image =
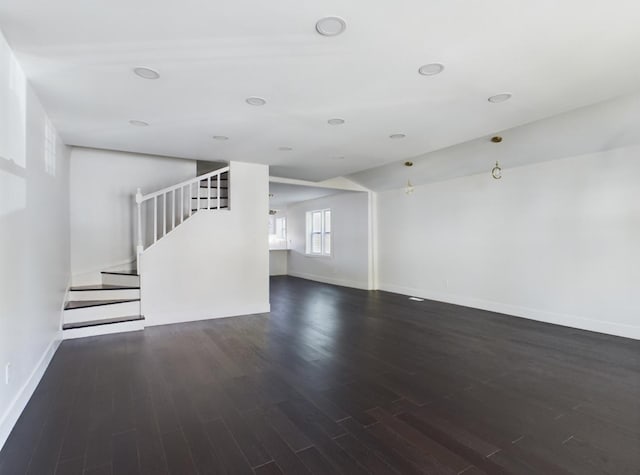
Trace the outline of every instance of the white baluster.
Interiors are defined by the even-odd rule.
[[[208,179],[207,184],[208,182],[207,193],[207,209],[211,209],[211,176],[209,176]]]
[[[180,223],[183,223],[184,219],[184,196],[185,190],[183,185],[180,189],[181,189],[181,194],[180,219]]]
[[[176,205],[176,191],[174,188],[172,196],[172,230],[175,229],[175,216],[176,208],[175,203]]]
[[[167,193],[163,193],[163,238],[166,234],[166,220],[167,214],[166,216],[167,211],[166,206],[166,201]]]
[[[138,270],[139,268],[139,262],[140,256],[144,250],[142,236],[142,220],[141,215],[142,197],[142,193],[140,188],[138,188],[135,197],[137,205],[137,231],[138,235],[137,246],[137,252]]]
[[[193,183],[191,183],[187,186],[189,186],[189,195],[188,216],[190,217],[192,216],[193,200],[192,193],[193,195]],[[196,207],[198,203],[198,201],[197,196],[196,198]]]
[[[217,176],[217,209],[220,210],[221,208],[221,202],[220,193],[221,195],[220,188],[221,174],[219,173]]]

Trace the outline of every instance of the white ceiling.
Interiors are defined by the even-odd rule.
[[[232,2],[147,0],[0,0],[0,26],[66,143],[70,144],[208,160],[237,160],[270,164],[272,175],[314,180],[352,173],[435,150],[636,90],[640,84],[640,6],[637,0],[541,0],[531,1],[405,0],[391,3],[379,0],[325,1],[320,2],[237,0]],[[319,18],[332,15],[343,17],[348,24],[345,34],[331,38],[319,36],[313,28]],[[149,66],[162,73],[159,80],[143,80],[130,72],[135,66]],[[433,62],[444,63],[444,73],[431,77],[419,76],[418,66]],[[505,91],[514,93],[512,100],[498,105],[487,102],[488,96]],[[248,96],[262,96],[268,101],[262,108],[244,103]],[[147,128],[129,126],[130,118],[151,122]],[[345,125],[331,126],[325,121],[336,116],[345,119]],[[229,141],[212,141],[211,135],[229,135]],[[390,140],[389,134],[406,133],[406,139]],[[280,146],[294,147],[292,152],[277,151]]]
[[[345,193],[345,190],[328,188],[306,186],[280,183],[269,182],[269,192],[274,195],[269,198],[269,205],[270,209],[282,210],[286,209],[289,205],[299,202],[315,199],[339,193]]]
[[[411,158],[413,166],[406,167],[403,160],[355,173],[347,178],[371,190],[378,191],[404,187],[410,179],[413,185],[418,185],[482,173],[490,180],[490,171],[497,160],[503,170],[503,175],[507,180],[510,168],[541,162],[579,156],[640,145],[640,92],[574,110],[556,116],[499,132],[504,141],[496,144],[487,136]]]

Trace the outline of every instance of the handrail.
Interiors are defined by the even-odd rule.
[[[167,234],[167,196],[170,195],[171,209],[171,231],[184,222],[184,220],[192,216],[192,200],[196,200],[195,211],[202,209],[221,209],[221,200],[226,198],[228,207],[228,197],[221,198],[221,175],[230,172],[230,167],[228,166],[187,180],[151,193],[144,195],[138,187],[135,197],[137,208],[137,228],[138,238],[137,245],[138,265],[140,256],[144,250],[142,234],[142,203],[153,200],[153,244]],[[158,238],[158,200],[159,196],[162,200],[162,235]],[[176,223],[176,204],[177,200],[176,193],[179,189],[180,194],[179,223]],[[200,182],[207,181],[206,196],[202,196]],[[185,209],[185,189],[187,189],[188,209],[188,215]],[[206,208],[200,208],[202,200],[206,200]],[[196,186],[196,195],[192,196],[194,183]],[[212,200],[216,200],[215,208],[212,207]],[[212,190],[216,190],[216,196],[212,197]],[[214,179],[214,188],[211,186]]]
[[[194,183],[199,182],[210,177],[216,176],[229,171],[230,167],[228,166],[223,168],[215,170],[199,176],[165,188],[145,195],[141,195],[140,202],[146,201],[150,199],[172,191],[176,189],[181,188]],[[136,202],[138,202],[138,198],[136,194]]]

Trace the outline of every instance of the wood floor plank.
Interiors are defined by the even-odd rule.
[[[295,474],[305,475],[310,473],[309,471],[297,456],[273,428],[267,422],[261,410],[258,410],[246,415],[250,424],[259,440],[282,471],[286,474],[297,475]]]
[[[63,341],[0,453],[0,474],[14,475],[59,473],[112,474],[281,473],[298,475],[310,473],[437,473],[596,474],[637,475],[640,464],[640,342],[582,331],[435,301],[411,302],[404,295],[346,288],[284,276],[271,278],[271,313],[147,328],[143,331]]]
[[[172,432],[168,432],[162,435],[163,446],[170,475],[179,475],[197,473],[196,467],[192,458],[186,441],[181,431],[176,431]]]
[[[211,444],[215,451],[216,455],[221,462],[226,471],[239,474],[252,474],[253,472],[248,461],[238,446],[225,424],[222,420],[206,422],[205,427],[205,431]]]
[[[140,470],[138,458],[137,437],[136,430],[120,433],[112,436],[113,441],[112,446],[113,450],[112,455],[112,464],[114,473],[125,475],[130,475],[139,474]]]

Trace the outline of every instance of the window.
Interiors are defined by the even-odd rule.
[[[269,221],[269,244],[271,249],[282,249],[287,248],[287,238],[286,221],[286,217],[276,217],[271,214]]]
[[[311,211],[306,213],[306,253],[310,255],[326,256],[330,256],[332,251],[331,232],[331,209]]]

